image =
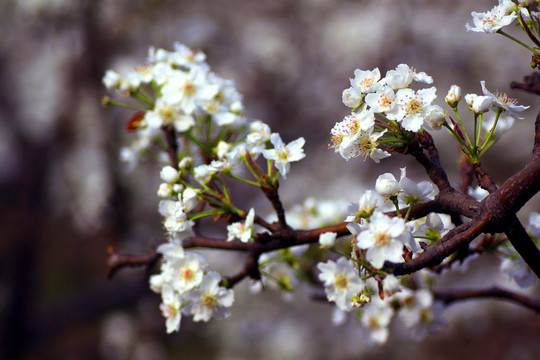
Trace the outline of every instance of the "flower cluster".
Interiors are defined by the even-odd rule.
[[[445,98],[456,120],[435,103],[436,87],[413,89],[416,83],[432,85],[432,77],[402,63],[382,77],[379,70],[356,70],[348,88],[342,92],[342,102],[352,111],[331,129],[331,146],[346,160],[360,156],[378,162],[396,152],[414,155],[441,189],[440,195],[432,181],[413,182],[403,167],[398,178],[392,173],[380,174],[372,188],[364,192],[357,201],[347,206],[343,202],[307,200],[285,212],[278,193],[280,175],[285,180],[290,173],[291,164],[304,158],[304,138],[286,142],[264,122],[244,118],[242,98],[231,81],[223,79],[210,70],[203,53],[193,51],[181,44],[175,44],[174,51],[150,48],[147,63],[126,75],[108,70],[103,79],[105,86],[118,95],[130,98],[125,103],[105,98],[103,103],[119,105],[139,110],[128,122],[127,130],[135,134],[136,140],[122,151],[121,156],[133,166],[146,154],[162,163],[157,194],[166,237],[156,251],[161,255],[160,272],[150,277],[150,288],[161,295],[161,309],[168,333],[180,330],[181,316],[192,316],[194,321],[227,318],[234,300],[233,284],[249,276],[256,281],[251,289],[278,288],[287,300],[299,282],[304,279],[324,289],[328,301],[335,304],[335,323],[355,312],[370,341],[378,345],[387,341],[391,320],[398,317],[418,340],[445,324],[442,318],[443,304],[435,300],[433,273],[424,269],[398,278],[390,273],[403,262],[429,255],[428,247],[448,244],[444,237],[456,233],[448,213],[456,215],[454,210],[439,215],[437,204],[444,194],[443,188],[425,163],[437,167],[439,161],[428,131],[446,128],[457,141],[470,164],[477,166],[479,158],[513,123],[526,108],[504,94],[492,93],[481,80],[482,95],[466,94],[463,98],[474,120],[464,124],[458,109],[462,96],[460,86],[452,85]],[[499,0],[499,5],[487,13],[472,13],[474,26],[467,24],[467,29],[474,32],[503,33],[501,29],[517,19],[523,27],[535,25],[539,33],[538,18],[527,1],[521,1],[519,6],[509,0]],[[210,267],[204,256],[187,249],[212,243],[209,247],[248,250],[248,260],[239,274],[225,279]],[[496,241],[486,242],[503,259],[499,270],[524,288],[535,283],[535,275],[501,235]],[[260,188],[271,203],[277,218],[264,218],[252,208],[248,211],[237,207],[228,186],[232,180]],[[209,217],[226,222],[226,236],[221,240],[204,238],[196,224],[197,219]],[[452,270],[483,250],[469,245],[470,251],[448,257],[438,265],[439,271]],[[528,228],[534,240],[540,237],[540,214],[532,214]],[[478,188],[468,194],[479,200],[489,194]],[[457,225],[465,220],[452,217]]]
[[[167,164],[160,169],[161,182],[156,193],[161,199],[157,210],[163,217],[163,226],[166,232],[166,242],[156,250],[162,254],[161,272],[150,279],[151,288],[162,295],[161,310],[166,319],[167,332],[179,330],[181,314],[190,315],[197,321],[227,317],[234,298],[233,291],[221,286],[221,274],[208,270],[208,264],[202,256],[182,249],[183,241],[196,235],[194,231],[195,220],[203,217],[228,215],[227,237],[229,241],[251,242],[257,237],[254,208],[247,212],[236,207],[231,198],[224,178],[242,181],[255,186],[274,187],[280,174],[285,179],[290,172],[290,164],[305,157],[303,146],[305,141],[302,137],[285,145],[278,133],[273,133],[268,125],[261,121],[245,119],[242,115],[243,108],[242,99],[232,81],[223,79],[210,70],[203,53],[193,51],[182,44],[174,44],[174,51],[150,48],[147,63],[124,75],[108,69],[103,79],[104,85],[116,94],[131,99],[125,103],[106,97],[103,103],[118,105],[139,110],[127,124],[127,130],[135,134],[136,138],[129,147],[123,148],[120,156],[134,167],[142,155],[148,154]],[[261,155],[266,159],[268,168],[266,172],[255,162]],[[254,180],[243,177],[246,169],[254,176]]]
[[[469,109],[474,115],[474,134],[470,136],[459,114],[458,105],[461,99],[461,87],[452,85],[445,99],[456,115],[457,122],[450,118],[450,122],[446,119],[447,114],[440,106],[432,103],[436,98],[436,87],[414,90],[409,87],[414,81],[426,84],[432,84],[432,78],[423,72],[418,73],[406,64],[399,64],[395,70],[389,70],[383,79],[378,68],[371,71],[355,70],[355,77],[350,79],[351,87],[343,91],[342,98],[343,103],[352,109],[352,113],[334,125],[331,131],[331,146],[346,160],[360,156],[365,159],[369,156],[376,163],[390,155],[389,151],[404,148],[411,143],[411,134],[427,130],[437,130],[444,126],[455,137],[465,153],[474,162],[507,130],[511,127],[515,118],[519,118],[517,113],[529,108],[517,104],[516,100],[503,93],[492,93],[486,87],[485,82],[481,81],[483,95],[469,94],[464,96]],[[494,111],[483,119],[483,114],[490,110]],[[483,129],[483,139],[479,136]]]
[[[244,159],[247,151],[255,159],[262,153],[265,158],[274,162],[284,179],[290,171],[290,162],[298,161],[305,157],[302,147],[305,141],[302,137],[285,146],[278,133],[271,133],[270,126],[260,121],[249,121],[242,116],[243,108],[242,98],[235,88],[234,82],[221,78],[210,70],[203,53],[193,51],[184,45],[176,43],[172,52],[162,49],[150,48],[147,63],[126,74],[122,75],[112,70],[107,70],[102,82],[108,89],[136,100],[138,104],[124,103],[105,97],[104,103],[124,106],[140,110],[128,123],[127,129],[136,133],[137,138],[130,146],[122,149],[121,156],[123,160],[135,165],[139,157],[149,150],[153,144],[159,147],[163,128],[171,125],[178,136],[178,142],[185,145],[181,152],[182,157],[192,159],[195,163],[189,163],[196,180],[201,183],[207,183],[216,173],[234,170]],[[205,157],[214,160],[207,164],[201,156],[201,152]],[[236,137],[236,142],[225,141]],[[269,139],[274,147],[269,147]]]
[[[365,158],[369,157],[377,163],[391,154],[377,147],[383,142],[382,136],[388,131],[386,138],[390,138],[397,126],[407,131],[416,132],[423,127],[431,127],[427,121],[432,118],[444,116],[440,107],[431,103],[436,97],[436,88],[432,87],[415,91],[409,88],[413,81],[428,84],[432,83],[432,78],[423,72],[417,72],[405,64],[400,64],[395,69],[387,72],[383,79],[378,68],[371,71],[365,71],[357,69],[354,73],[355,77],[350,79],[351,87],[343,91],[342,98],[343,103],[352,109],[352,113],[336,124],[331,131],[332,137],[331,147],[347,160],[361,155]]]
[[[349,215],[345,221],[349,223],[348,228],[355,237],[354,245],[365,252],[361,254],[374,269],[381,269],[385,261],[398,262],[403,262],[403,248],[413,252],[421,252],[421,247],[415,238],[422,239],[432,238],[435,231],[439,239],[442,228],[436,229],[418,221],[406,223],[406,217],[390,217],[384,213],[385,208],[385,202],[393,204],[399,215],[402,206],[412,206],[433,199],[436,194],[435,186],[430,181],[422,181],[417,184],[406,176],[406,169],[402,168],[399,182],[390,172],[380,175],[376,181],[375,192],[368,190],[360,197],[359,202],[349,205]],[[430,222],[436,222],[433,218]]]
[[[192,316],[194,321],[209,321],[212,317],[220,319],[229,316],[230,312],[229,307],[233,305],[234,295],[232,290],[219,286],[221,275],[214,271],[208,271],[208,264],[202,256],[194,252],[187,252],[176,242],[161,244],[157,251],[162,254],[164,260],[161,265],[161,273],[150,277],[150,286],[152,290],[162,295],[162,302],[160,308],[166,320],[167,333],[180,330],[181,314]]]
[[[407,277],[397,278],[384,272],[384,265],[386,261],[398,263],[404,261],[404,254],[409,253],[413,256],[423,251],[423,247],[438,242],[450,228],[438,214],[432,213],[425,218],[412,221],[407,221],[407,215],[391,217],[384,213],[394,207],[399,215],[403,207],[410,207],[433,199],[436,194],[435,186],[429,180],[416,183],[406,176],[406,168],[402,168],[399,181],[390,173],[381,174],[375,183],[375,190],[367,190],[358,201],[349,205],[347,218],[348,228],[353,235],[351,257],[345,256],[318,264],[319,277],[324,287],[328,300],[336,304],[337,312],[343,314],[361,309],[359,319],[371,342],[377,344],[385,343],[389,334],[388,327],[393,317],[399,317],[411,331],[413,337],[419,340],[446,323],[442,319],[442,304],[436,302],[430,290],[433,282],[431,277],[425,277],[426,273],[422,272],[422,277],[413,281]],[[339,244],[335,240],[329,247],[339,248]],[[417,284],[411,287],[411,283]]]
[[[427,277],[424,271],[417,276],[405,280],[415,283],[415,289],[405,286],[405,282],[391,275],[381,278],[368,277],[364,280],[359,274],[359,270],[353,261],[341,257],[336,261],[330,260],[324,263],[319,263],[318,267],[320,271],[319,278],[323,284],[328,300],[336,303],[336,311],[340,316],[334,316],[336,325],[344,321],[347,313],[358,311],[358,318],[371,343],[380,345],[387,341],[389,334],[389,325],[394,317],[399,318],[411,331],[411,336],[417,340],[421,340],[430,333],[435,332],[442,326],[446,326],[446,321],[442,317],[443,304],[435,301],[430,288],[433,284],[432,277]]]

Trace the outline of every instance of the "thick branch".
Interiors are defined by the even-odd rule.
[[[511,226],[505,233],[515,249],[534,272],[539,279],[540,277],[540,252],[537,247],[531,239],[525,229],[515,215]]]
[[[475,220],[464,224],[451,230],[442,238],[440,242],[427,248],[424,252],[417,257],[405,263],[397,263],[385,262],[384,268],[390,271],[396,275],[403,275],[410,274],[426,267],[435,266],[439,264],[448,256],[457,250],[461,246],[467,244],[482,232],[488,222],[488,219]]]
[[[474,163],[473,166],[475,175],[478,182],[482,188],[490,193],[490,194],[496,191],[498,188],[491,177],[483,168],[480,163]]]

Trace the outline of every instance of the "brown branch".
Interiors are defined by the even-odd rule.
[[[424,131],[415,134],[415,138],[417,142],[415,145],[411,146],[408,153],[415,157],[415,158],[425,169],[430,179],[438,188],[440,192],[448,191],[449,189],[453,189],[450,184],[446,173],[440,162],[439,156],[431,135]],[[427,150],[429,157],[424,154],[423,150]]]
[[[513,89],[518,89],[526,91],[531,93],[540,95],[540,74],[537,72],[535,72],[530,75],[524,77],[524,83],[515,82],[511,82],[510,87]]]
[[[485,171],[480,163],[474,163],[473,165],[474,173],[478,182],[482,189],[483,189],[489,192],[490,194],[496,191],[498,188],[489,174]]]
[[[253,279],[260,280],[261,276],[259,269],[258,263],[261,253],[256,251],[250,251],[246,259],[243,269],[238,273],[232,276],[225,278],[226,287],[231,288],[248,276]]]
[[[532,155],[530,161],[536,161],[540,160],[540,110],[536,117],[535,124],[535,135],[533,148]]]
[[[523,226],[520,222],[517,217],[513,216],[513,221],[509,229],[505,233],[515,249],[534,272],[539,279],[540,277],[540,251],[531,239]]]
[[[163,133],[167,143],[167,151],[171,164],[171,166],[177,170],[179,169],[178,150],[178,145],[176,137],[176,130],[172,124],[168,124],[162,126]]]
[[[441,240],[440,242],[429,247],[421,254],[417,257],[405,263],[393,263],[386,261],[383,268],[390,271],[396,275],[403,275],[410,274],[424,268],[438,265],[448,256],[455,252],[459,247],[469,243],[478,235],[479,235],[488,223],[488,219],[484,218],[479,220],[469,222],[450,230]]]
[[[443,291],[435,291],[433,292],[436,299],[441,301],[446,305],[459,301],[483,299],[489,299],[489,298],[505,300],[530,309],[540,314],[540,299],[528,297],[524,295],[511,292],[497,287],[487,289],[462,289]]]
[[[279,187],[279,182],[277,181],[273,186],[265,182],[261,187],[261,189],[265,195],[271,203],[276,213],[278,219],[278,223],[280,226],[275,228],[274,232],[280,229],[284,229],[291,230],[289,226],[288,226],[286,222],[285,211],[282,203],[279,197],[278,189]]]
[[[271,231],[276,227],[269,223],[261,217],[257,215],[256,215],[254,219],[254,223],[255,223]]]
[[[285,237],[278,236],[266,233],[259,234],[260,239],[252,243],[245,243],[238,240],[229,241],[207,237],[198,234],[183,241],[182,245],[184,249],[195,248],[207,248],[234,251],[248,251],[254,254],[252,257],[259,256],[263,253],[299,245],[311,244],[317,242],[320,234],[327,232],[335,232],[340,236],[344,236],[350,234],[344,222],[339,224],[332,225],[310,230],[299,230],[293,231],[289,236]],[[111,246],[108,250],[109,256],[107,263],[108,267],[107,278],[111,278],[119,269],[126,267],[151,266],[161,255],[155,252],[142,255],[117,254]],[[254,272],[248,272],[248,269],[244,269],[248,275],[252,276]],[[242,275],[238,274],[235,276],[239,277]]]
[[[469,187],[471,187],[474,179],[474,170],[470,161],[470,160],[466,155],[462,154],[460,159],[459,166],[461,177],[460,191],[465,194],[467,193]]]
[[[121,254],[117,253],[111,245],[107,250],[108,254],[107,265],[109,267],[105,278],[110,279],[119,270],[126,267],[136,267],[145,266],[149,267],[153,265],[159,258],[161,255],[155,252],[149,254],[141,255],[137,255]]]

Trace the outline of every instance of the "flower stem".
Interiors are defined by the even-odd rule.
[[[506,37],[524,47],[533,53],[537,55],[540,55],[540,52],[532,48],[521,41],[517,39],[512,36],[501,30],[499,30],[496,32]]]

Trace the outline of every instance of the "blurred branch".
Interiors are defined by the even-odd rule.
[[[540,314],[540,299],[536,298],[528,297],[524,295],[516,293],[496,287],[486,289],[465,289],[441,291],[434,291],[434,295],[436,299],[441,301],[446,305],[459,301],[483,299],[491,299],[489,298],[505,300],[530,309]]]
[[[535,94],[540,95],[540,74],[537,72],[535,72],[530,75],[524,77],[524,83],[515,82],[515,81],[511,82],[510,87],[513,89],[517,89],[526,91]]]
[[[137,267],[144,266],[151,267],[160,257],[160,253],[154,252],[149,254],[141,255],[118,254],[111,245],[107,249],[108,257],[107,261],[108,271],[106,275],[108,279],[112,278],[116,272],[122,268],[127,267]]]

